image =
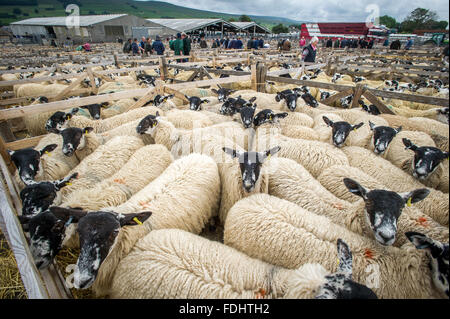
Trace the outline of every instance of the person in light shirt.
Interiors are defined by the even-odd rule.
[[[302,60],[305,62],[315,62],[316,55],[317,49],[317,45],[319,41],[317,37],[315,35],[311,40],[309,45],[305,47],[302,53]]]

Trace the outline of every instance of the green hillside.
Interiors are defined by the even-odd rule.
[[[74,3],[80,6],[80,15],[101,14],[126,13],[144,18],[222,18],[226,20],[233,18],[238,19],[239,15],[228,14],[209,11],[205,11],[173,5],[169,3],[158,1],[107,0],[36,0],[0,0],[0,25],[7,25],[12,22],[34,17],[58,16],[62,16],[66,15],[65,8],[68,4]],[[270,28],[274,25],[281,23],[286,25],[298,23],[300,22],[285,18],[265,16],[256,16],[248,15],[256,22]]]

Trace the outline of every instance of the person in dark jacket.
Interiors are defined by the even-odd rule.
[[[130,37],[125,43],[123,47],[123,53],[125,53],[129,54],[131,52],[132,48],[132,40]]]
[[[393,50],[399,50],[401,47],[401,43],[398,39],[394,41],[393,41],[390,46],[390,49]]]
[[[153,54],[152,46],[152,42],[151,38],[148,38],[144,46],[145,51],[145,55],[146,54],[149,56]]]
[[[258,41],[254,36],[252,44],[252,48],[257,50],[258,48]]]
[[[139,55],[140,50],[139,45],[137,38],[135,38],[133,43],[132,44],[132,54],[135,55]]]
[[[228,47],[230,41],[228,37],[227,37],[223,43],[223,48],[226,48],[224,49],[228,48]]]
[[[368,49],[372,49],[374,44],[374,40],[372,39],[370,39],[368,45]]]
[[[242,49],[243,47],[243,43],[241,39],[241,37],[238,37],[237,41],[236,39],[236,49]]]
[[[208,48],[207,42],[206,41],[203,35],[200,39],[200,48],[204,49],[207,48]]]
[[[341,48],[345,48],[347,44],[347,40],[344,38],[341,42],[340,46]]]
[[[156,36],[156,38],[152,45],[152,49],[158,54],[156,55],[163,55],[165,50],[164,44],[162,42],[160,37],[158,36]]]
[[[317,49],[317,45],[319,41],[317,37],[315,35],[311,40],[309,45],[305,47],[302,53],[302,60],[305,62],[315,62],[316,55]]]
[[[247,43],[247,49],[251,49],[252,47],[252,38],[249,38],[248,42]]]
[[[258,44],[259,48],[263,48],[264,46],[264,40],[261,38],[260,37]]]
[[[190,55],[191,47],[191,42],[190,40],[185,33],[182,33],[183,49],[183,55]],[[182,60],[185,62],[188,62],[188,59],[186,58]]]
[[[331,48],[333,44],[333,43],[331,38],[329,38],[326,43],[326,47],[329,48]]]

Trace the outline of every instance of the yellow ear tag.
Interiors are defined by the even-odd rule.
[[[70,182],[66,182],[66,186],[69,186],[73,184]]]
[[[270,159],[271,156],[270,152],[267,158],[268,159]]]
[[[154,123],[153,122],[152,127],[155,127],[156,125],[156,123]]]
[[[134,220],[137,224],[142,225],[142,222],[137,219],[139,218],[135,217],[133,218],[133,222]]]
[[[45,154],[49,156],[51,156],[51,154],[47,151],[45,151]]]
[[[411,207],[411,206],[412,202],[411,204],[412,198],[410,197],[407,202],[407,206],[410,207]]]
[[[354,128],[353,131],[356,131],[357,129],[358,128]]]
[[[70,120],[72,118],[69,116],[68,115],[67,120]]]

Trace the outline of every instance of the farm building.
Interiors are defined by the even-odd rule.
[[[168,28],[174,29],[178,32],[184,32],[187,34],[198,34],[205,33],[206,35],[210,35],[232,33],[248,32],[247,27],[247,21],[245,26],[236,23],[228,22],[221,19],[147,19],[154,23],[160,24]],[[266,28],[263,33],[270,32]],[[259,31],[263,30],[263,28],[258,26]],[[252,28],[254,23],[254,22],[251,23]]]
[[[76,43],[88,41],[95,43],[98,42],[113,42],[120,38],[124,39],[133,37],[133,28],[143,28],[153,29],[153,33],[156,32],[160,35],[166,35],[173,34],[175,31],[159,24],[135,16],[124,14],[113,14],[111,15],[93,15],[65,17],[56,17],[32,18],[12,23],[11,26],[12,31],[15,36],[22,36],[37,35],[47,39],[52,38],[63,42],[68,36]],[[71,24],[79,24],[79,27],[70,27]]]
[[[252,21],[253,22],[232,22],[232,24],[238,27],[239,31],[239,33],[252,34],[252,35],[259,34],[270,34],[271,32],[270,30]]]
[[[0,43],[2,43],[9,42],[12,36],[12,34],[6,30],[2,29],[0,29]]]

